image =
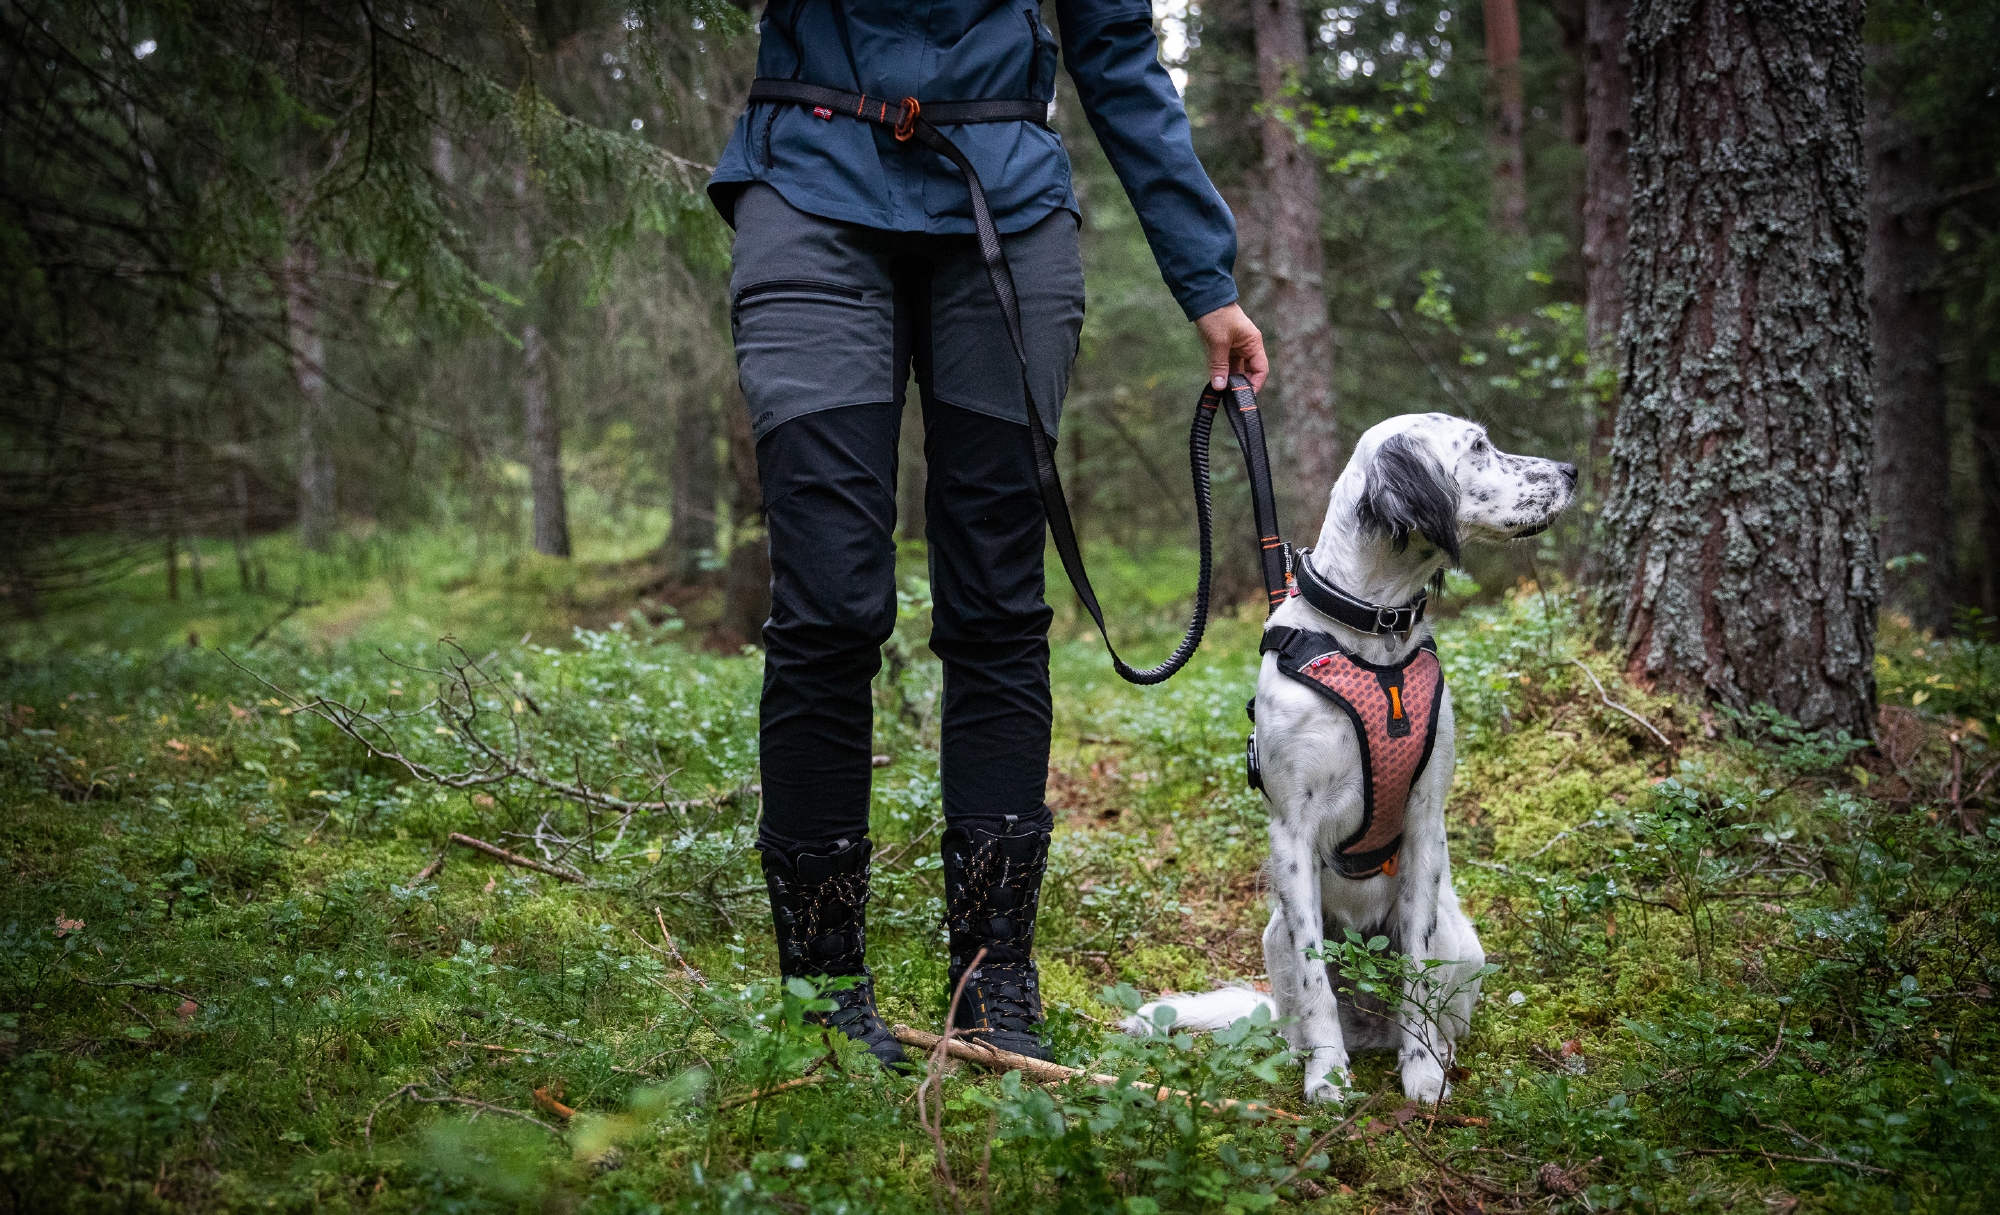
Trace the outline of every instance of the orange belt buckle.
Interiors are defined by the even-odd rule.
[[[899,141],[908,141],[913,135],[915,122],[920,115],[921,107],[920,102],[911,95],[902,100],[903,112],[893,129],[894,137]]]

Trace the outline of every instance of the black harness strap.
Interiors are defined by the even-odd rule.
[[[921,102],[913,97],[894,101],[802,82],[757,78],[748,100],[797,104],[890,127],[899,141],[915,140],[950,161],[966,179],[978,245],[1020,370],[1038,486],[1051,536],[1070,582],[1104,639],[1118,675],[1141,686],[1160,683],[1181,669],[1198,647],[1206,628],[1212,581],[1212,497],[1210,489],[1209,451],[1214,415],[1226,391],[1231,400],[1230,423],[1246,458],[1271,610],[1290,592],[1290,553],[1281,539],[1262,428],[1253,392],[1243,376],[1231,376],[1227,390],[1205,388],[1197,404],[1190,434],[1191,465],[1198,515],[1200,565],[1193,617],[1179,645],[1159,666],[1134,669],[1119,656],[1109,640],[1105,616],[1087,574],[1054,459],[1054,445],[1035,399],[1016,290],[1000,237],[977,172],[966,154],[938,129],[938,125],[1011,121],[1046,122],[1046,102],[1023,99],[962,102]]]

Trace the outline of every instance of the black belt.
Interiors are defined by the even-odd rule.
[[[978,174],[967,156],[937,126],[1012,121],[1046,122],[1046,103],[1029,99],[924,103],[910,96],[898,102],[796,81],[760,78],[752,82],[749,101],[791,103],[891,127],[899,142],[913,139],[954,163],[967,181],[978,245],[1021,372],[1031,445],[1040,493],[1052,538],[1070,582],[1104,638],[1119,676],[1141,686],[1163,682],[1183,667],[1197,649],[1206,628],[1212,581],[1212,498],[1210,489],[1209,444],[1215,413],[1226,393],[1231,400],[1230,423],[1242,450],[1250,482],[1270,611],[1290,593],[1291,552],[1281,539],[1265,441],[1254,394],[1245,377],[1231,376],[1226,391],[1205,386],[1196,408],[1190,434],[1190,454],[1198,517],[1200,563],[1193,617],[1180,643],[1161,665],[1136,670],[1119,657],[1109,639],[1105,617],[1089,579],[1060,481],[1051,440],[1035,400],[1017,297],[1009,265]]]

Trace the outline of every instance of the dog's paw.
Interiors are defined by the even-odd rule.
[[[1344,1058],[1332,1051],[1315,1051],[1305,1066],[1304,1092],[1307,1102],[1315,1104],[1343,1104],[1352,1088],[1353,1080]]]
[[[1451,1090],[1443,1066],[1427,1052],[1419,1054],[1403,1056],[1400,1062],[1402,1086],[1406,1097],[1421,1104],[1436,1104],[1448,1096]]]

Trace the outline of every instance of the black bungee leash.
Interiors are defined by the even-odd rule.
[[[1229,421],[1245,460],[1259,540],[1261,567],[1271,612],[1293,591],[1292,549],[1281,538],[1264,434],[1254,392],[1245,376],[1231,375],[1224,390],[1205,385],[1195,410],[1190,433],[1190,458],[1199,532],[1199,572],[1192,618],[1179,644],[1160,665],[1140,670],[1123,661],[1110,641],[1105,616],[1089,578],[1060,481],[1053,447],[1035,397],[1013,277],[979,177],[968,156],[934,125],[1013,121],[1046,122],[1046,103],[1029,99],[922,103],[912,97],[891,101],[793,80],[754,79],[748,101],[798,104],[823,117],[840,114],[891,128],[897,141],[915,140],[949,160],[967,181],[978,245],[1020,370],[1038,486],[1052,539],[1073,588],[1104,639],[1118,676],[1139,686],[1162,683],[1185,666],[1203,639],[1209,614],[1213,571],[1210,442],[1216,413],[1227,396]]]

